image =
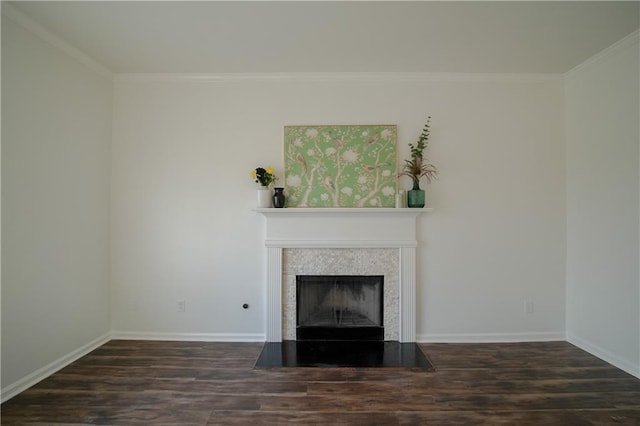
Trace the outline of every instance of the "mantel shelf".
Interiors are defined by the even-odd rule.
[[[375,216],[379,215],[388,216],[398,215],[407,216],[416,216],[423,213],[433,211],[433,208],[254,208],[255,212],[268,216],[304,215],[305,216],[341,216],[339,215],[350,216],[356,215],[365,216]]]

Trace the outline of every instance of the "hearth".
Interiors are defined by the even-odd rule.
[[[404,369],[415,371],[430,372],[435,371],[433,366],[418,345],[414,343],[402,343],[395,341],[286,341],[280,342],[267,342],[255,364],[255,368],[294,368],[305,367],[328,368],[381,368]]]
[[[298,341],[312,340],[384,341],[383,315],[383,294],[384,276],[380,275],[297,275],[296,280],[296,337]]]

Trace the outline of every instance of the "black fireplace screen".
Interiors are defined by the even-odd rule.
[[[319,275],[305,275],[296,277],[297,323],[297,340],[384,340],[383,317],[383,276]]]

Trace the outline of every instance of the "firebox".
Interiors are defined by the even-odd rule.
[[[296,319],[297,323],[296,334],[297,340],[339,340],[384,341],[383,312],[383,293],[384,275],[297,275],[296,280]]]

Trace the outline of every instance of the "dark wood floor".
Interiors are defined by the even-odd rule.
[[[269,424],[341,424],[494,425],[640,425],[640,381],[566,342],[505,344],[420,344],[436,368],[435,372],[420,372],[396,369],[341,369],[335,368],[253,369],[263,344],[257,343],[224,343],[112,341],[2,405],[2,424],[113,424],[124,425],[147,424],[213,425],[228,424],[248,425]]]

